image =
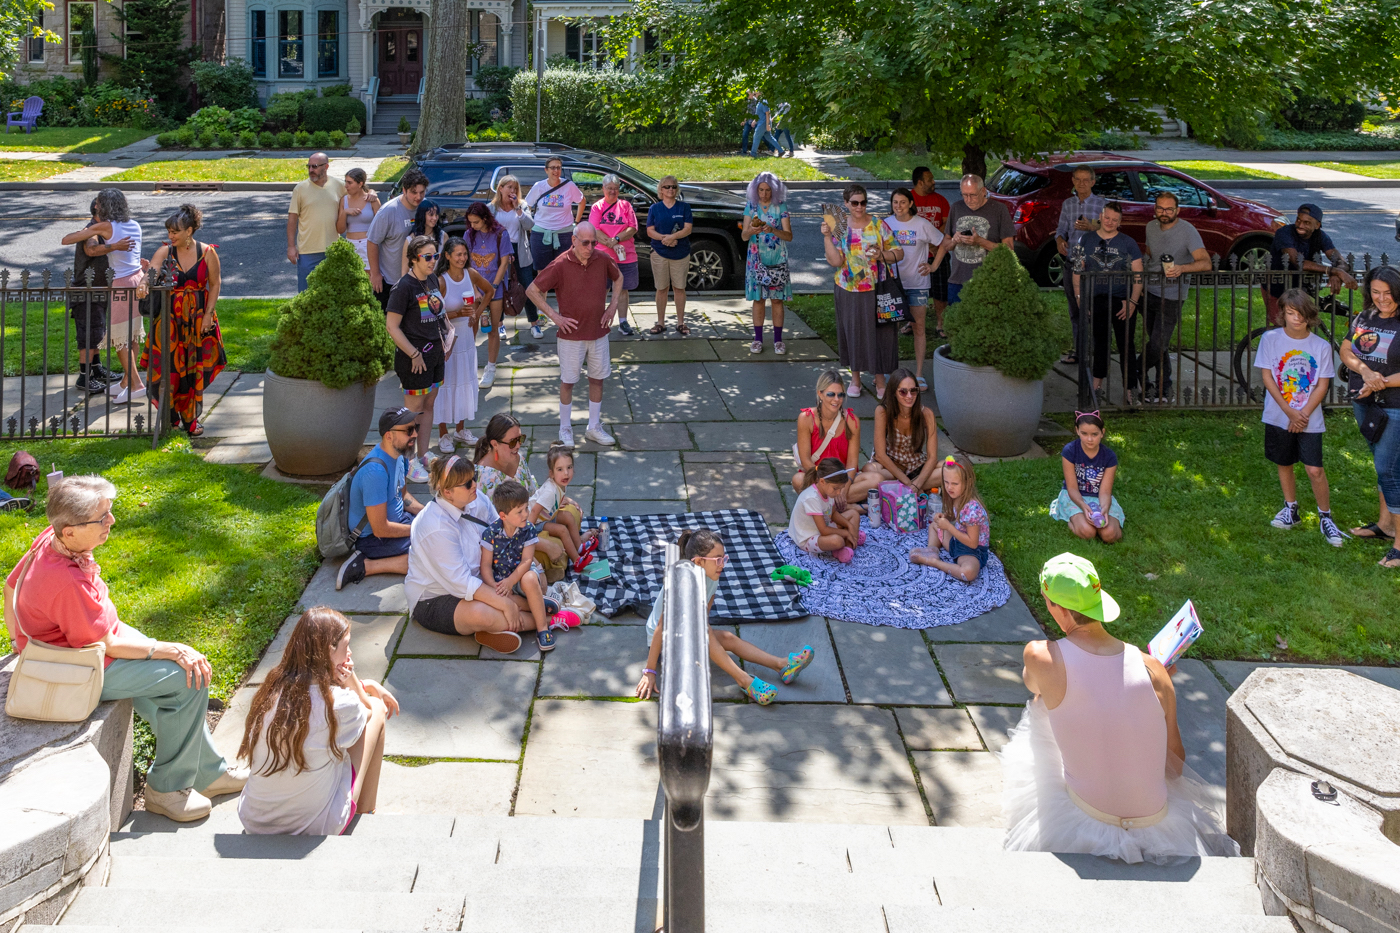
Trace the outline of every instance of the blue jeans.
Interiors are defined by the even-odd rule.
[[[536,272],[534,265],[522,266],[517,264],[512,272],[517,278],[522,287],[528,288],[535,278]],[[538,319],[539,312],[533,303],[527,300],[525,310],[527,321],[533,325]]]
[[[754,120],[745,120],[743,124],[741,147],[741,152],[749,151],[755,127]]]
[[[556,258],[571,249],[572,243],[572,232],[557,233],[558,247],[546,246],[542,234],[536,229],[530,233],[530,247],[534,268],[537,274],[542,271]]]
[[[1379,487],[1388,511],[1400,516],[1400,409],[1387,408],[1388,421],[1379,441],[1370,444]],[[1363,419],[1369,406],[1360,402],[1354,402],[1354,414],[1358,421]]]
[[[947,303],[949,306],[958,302],[960,291],[963,285],[949,282],[947,286]]]
[[[773,149],[775,153],[781,152],[781,146],[771,133],[766,131],[759,132],[756,129],[750,153],[751,157],[758,157],[760,147],[766,142]]]
[[[299,254],[297,261],[298,291],[305,291],[307,287],[307,280],[310,273],[325,257],[325,252],[319,253]]]
[[[776,138],[780,145],[786,138],[786,145],[790,155],[795,153],[795,145],[791,131],[784,127],[775,132]]]

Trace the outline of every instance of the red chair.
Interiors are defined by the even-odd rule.
[[[32,132],[42,111],[44,104],[43,99],[37,96],[26,98],[21,112],[11,112],[7,114],[6,133],[8,134],[11,126],[23,127],[26,133]]]

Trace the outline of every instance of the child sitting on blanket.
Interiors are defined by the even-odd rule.
[[[580,547],[598,533],[593,530],[579,534],[582,517],[580,504],[565,494],[574,474],[574,448],[555,443],[547,453],[547,468],[550,476],[529,500],[529,522],[561,541],[570,561],[578,561]]]
[[[739,684],[749,698],[761,705],[768,705],[777,697],[776,687],[744,671],[730,658],[729,651],[744,660],[775,670],[783,684],[792,684],[815,655],[810,644],[788,655],[785,662],[730,633],[711,629],[709,633],[709,657]],[[682,557],[700,566],[705,574],[707,611],[712,610],[720,575],[728,560],[719,533],[709,529],[683,531],[677,542]],[[646,667],[636,689],[636,696],[645,700],[658,690],[658,671],[661,654],[661,641],[658,637],[664,621],[665,580],[646,623],[649,645]]]
[[[1051,505],[1050,514],[1053,519],[1065,521],[1079,538],[1087,540],[1098,538],[1105,543],[1114,543],[1122,538],[1125,515],[1113,492],[1118,464],[1116,453],[1102,443],[1105,433],[1104,422],[1097,410],[1089,412],[1076,412],[1075,428],[1078,437],[1064,446],[1062,453],[1063,485],[1058,497]],[[1107,509],[1102,508],[1105,501],[1110,505]]]
[[[544,596],[546,584],[544,571],[534,560],[535,546],[538,540],[534,528],[527,521],[528,490],[515,480],[507,480],[498,485],[492,495],[492,504],[500,517],[488,525],[481,537],[480,571],[483,582],[494,589],[498,596],[517,595],[526,600],[535,623],[537,641],[541,652],[552,650],[557,643],[546,616],[559,612],[557,601]]]
[[[972,583],[977,579],[989,556],[989,516],[977,496],[974,471],[969,461],[960,456],[948,456],[942,464],[941,498],[942,509],[930,519],[928,548],[915,548],[910,555],[911,562],[935,567],[966,583]],[[941,559],[940,552],[946,549],[952,561]]]
[[[849,485],[851,471],[838,459],[827,456],[806,473],[805,487],[796,500],[788,529],[789,537],[798,548],[813,556],[820,557],[829,553],[842,563],[849,563],[854,557],[854,548],[865,542],[865,533],[859,530],[859,514],[852,506],[837,512],[835,508],[837,496]]]

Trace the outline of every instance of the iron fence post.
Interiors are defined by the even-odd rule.
[[[159,298],[159,321],[155,326],[161,336],[161,378],[159,384],[159,403],[152,403],[149,390],[147,396],[148,406],[153,404],[158,405],[154,411],[150,411],[153,433],[153,449],[157,448],[166,428],[170,426],[171,381],[169,377],[170,369],[170,351],[172,335],[171,306],[171,295],[169,290],[161,290]],[[146,379],[149,385],[150,377],[148,368]]]

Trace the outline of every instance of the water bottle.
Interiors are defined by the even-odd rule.
[[[867,512],[867,516],[869,523],[872,528],[878,528],[881,524],[881,519],[879,501],[879,495],[877,490],[873,489],[868,492],[866,502]]]
[[[609,525],[607,516],[601,516],[600,519],[598,539],[598,553],[601,554],[607,552],[609,541]]]

